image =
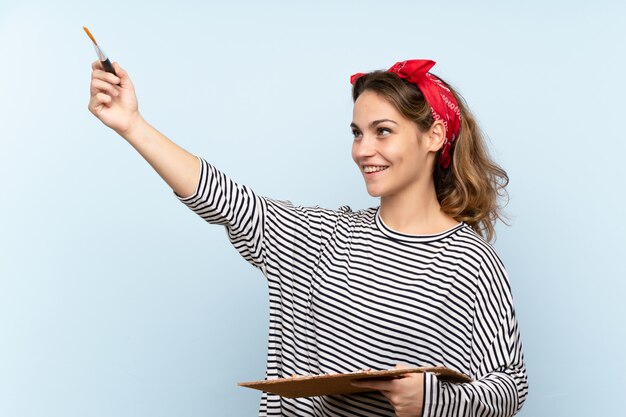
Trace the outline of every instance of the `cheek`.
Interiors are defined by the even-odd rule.
[[[423,164],[420,153],[413,147],[408,146],[401,149],[394,149],[394,152],[389,154],[390,158],[395,164],[399,171],[406,173],[414,173],[419,166]]]
[[[393,147],[388,147],[385,153],[386,158],[396,164],[400,166],[409,163],[413,160],[414,154],[413,150],[405,146],[395,146]]]

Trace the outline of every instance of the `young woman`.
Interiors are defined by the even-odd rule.
[[[117,76],[104,72],[99,62],[92,64],[90,112],[127,140],[172,188],[180,200],[208,222],[225,226],[230,240],[244,258],[263,272],[269,284],[270,320],[267,365],[267,379],[303,374],[342,373],[366,368],[387,369],[397,366],[446,366],[471,376],[474,382],[458,384],[442,382],[432,373],[415,373],[396,380],[360,383],[376,392],[349,395],[291,399],[264,393],[260,409],[261,416],[511,416],[520,409],[527,395],[527,377],[509,283],[503,265],[488,241],[494,236],[494,223],[500,216],[498,198],[508,180],[505,172],[490,160],[477,125],[461,99],[447,84],[428,72],[435,62],[422,60],[399,62],[388,70],[352,75],[354,106],[352,156],[365,181],[369,195],[380,197],[380,206],[353,212],[347,205],[335,210],[297,205],[256,195],[250,188],[233,182],[214,166],[178,147],[146,122],[139,113],[133,85],[127,73],[115,62]]]

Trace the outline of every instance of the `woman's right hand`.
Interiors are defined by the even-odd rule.
[[[117,76],[105,71],[100,61],[96,61],[92,63],[92,73],[90,89],[90,98],[88,109],[100,120],[107,126],[114,130],[120,135],[125,136],[141,119],[138,109],[138,104],[137,99],[133,85],[126,71],[115,62],[113,64]]]

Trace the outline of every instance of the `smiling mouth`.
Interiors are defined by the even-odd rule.
[[[367,174],[372,173],[379,172],[384,170],[388,168],[388,166],[366,166],[364,167],[363,168],[363,172]]]

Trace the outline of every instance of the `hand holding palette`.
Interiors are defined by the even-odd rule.
[[[371,389],[352,386],[351,381],[366,379],[388,379],[401,378],[408,373],[422,373],[427,372],[434,373],[440,381],[461,383],[473,381],[470,377],[464,374],[445,367],[421,367],[417,368],[408,368],[377,371],[361,371],[343,374],[308,375],[251,382],[242,382],[237,385],[291,398],[371,392]]]

